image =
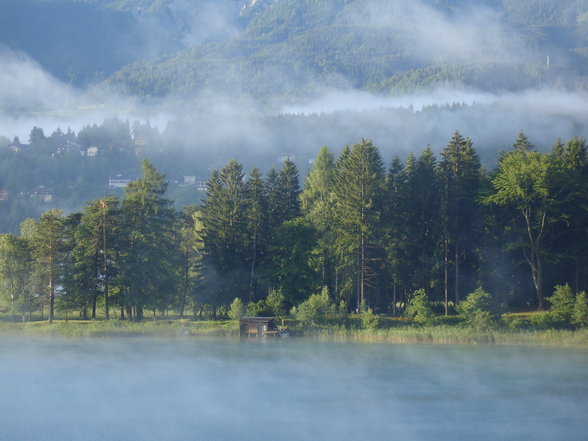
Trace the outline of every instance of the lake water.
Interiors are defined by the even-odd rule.
[[[588,351],[550,348],[467,346],[324,344],[296,340],[262,343],[219,341],[146,339],[23,340],[0,340],[0,440],[88,441],[101,440],[147,441],[184,440],[223,441],[254,440],[281,441],[346,441],[413,440],[442,441],[525,440],[584,441],[588,440]]]

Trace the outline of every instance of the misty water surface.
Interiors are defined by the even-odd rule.
[[[296,340],[262,343],[220,341],[137,339],[105,340],[0,340],[0,439],[5,440],[219,440],[450,440],[586,440],[586,417],[588,410],[588,351],[566,349],[502,347],[321,344]]]

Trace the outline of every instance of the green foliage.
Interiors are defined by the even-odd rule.
[[[316,243],[316,232],[303,217],[286,221],[274,230],[272,243],[268,248],[268,253],[271,257],[271,261],[267,262],[263,270],[266,277],[285,297],[285,301],[292,305],[299,303],[316,287],[318,278],[316,273],[310,266],[310,259],[313,248]]]
[[[380,234],[384,183],[384,170],[381,156],[377,147],[371,141],[364,140],[355,144],[340,157],[337,166],[334,192],[336,204],[336,212],[338,219],[335,230],[337,235],[336,241],[338,253],[352,266],[355,280],[357,280],[358,300],[358,309],[367,296],[367,290],[378,273],[375,256],[379,250],[377,239]]]
[[[552,155],[532,150],[532,145],[526,136],[521,132],[513,145],[514,150],[502,156],[492,182],[495,192],[485,199],[485,203],[514,209],[519,213],[519,217],[513,223],[518,226],[517,231],[518,240],[516,246],[521,249],[530,269],[535,287],[538,307],[542,310],[544,301],[543,288],[543,266],[544,242],[547,226],[555,221],[555,207],[557,203],[557,193],[553,184],[553,176],[557,169]]]
[[[572,315],[574,311],[574,307],[575,297],[569,284],[559,285],[554,287],[554,292],[552,296],[545,299],[549,302],[551,306],[549,312],[550,319],[555,323],[565,326],[570,324],[572,320]]]
[[[571,323],[579,328],[583,328],[588,327],[588,297],[586,292],[582,291],[576,295],[574,306],[572,313],[572,317]]]
[[[430,302],[424,289],[420,289],[412,293],[405,310],[405,315],[410,318],[416,323],[420,325],[432,325],[435,321],[435,316]]]
[[[480,287],[473,292],[467,295],[466,299],[461,302],[457,305],[457,310],[459,314],[463,319],[466,326],[469,327],[480,330],[485,330],[495,328],[497,325],[497,318],[491,296]]]
[[[531,233],[539,244],[549,236],[552,246],[535,249],[544,266],[539,268],[548,280],[564,281],[576,268],[581,276],[588,219],[586,215],[588,159],[585,142],[578,137],[555,145],[551,154],[537,153],[521,133],[512,152],[504,155],[496,172],[479,182],[481,172],[472,142],[456,133],[437,164],[434,152],[428,147],[417,157],[410,153],[404,164],[395,157],[386,180],[379,150],[368,140],[343,149],[335,165],[327,148],[323,148],[299,198],[298,173],[293,161],[286,161],[282,170],[271,170],[265,180],[256,168],[247,180],[240,164],[233,160],[210,176],[206,201],[180,215],[167,197],[167,179],[149,162],[143,161],[143,178],[130,182],[121,201],[116,197],[94,199],[80,212],[63,217],[58,211],[47,211],[39,221],[24,221],[20,238],[8,235],[0,239],[0,292],[3,310],[26,316],[38,307],[37,299],[57,299],[65,312],[98,317],[109,307],[127,318],[141,320],[144,311],[163,314],[226,315],[234,298],[260,300],[249,305],[251,315],[282,316],[295,304],[296,314],[305,323],[318,323],[325,315],[346,313],[363,297],[373,302],[361,308],[362,316],[352,318],[374,327],[377,317],[366,308],[370,305],[385,314],[388,304],[401,308],[406,294],[419,287],[406,310],[416,323],[431,323],[435,313],[442,313],[443,288],[464,290],[474,280],[501,279],[495,282],[505,293],[500,303],[526,305],[533,288],[520,267],[521,256],[518,251],[529,235],[522,212],[533,217]],[[515,176],[523,192],[536,193],[527,213],[513,201],[477,207],[474,199],[487,189],[495,197],[502,187],[490,189],[491,178],[501,183],[501,175]],[[567,298],[563,314],[556,292],[552,311],[529,326],[585,326],[585,298]],[[461,303],[460,313],[471,328],[491,328],[493,313],[480,295]],[[118,137],[128,130],[128,124],[112,121],[107,124]],[[31,131],[31,140],[40,145],[48,142],[41,129]],[[530,163],[536,163],[537,176],[523,176]],[[331,294],[308,296],[324,285]],[[93,128],[84,130],[82,139],[93,140]],[[481,251],[493,247],[493,259]],[[538,235],[542,217],[545,221],[544,232]],[[518,194],[513,183],[506,193]]]
[[[336,309],[329,299],[329,292],[327,287],[323,287],[320,293],[311,295],[309,298],[297,306],[293,307],[291,313],[294,318],[302,323],[306,324],[317,325],[326,318],[326,317],[335,313]]]
[[[264,299],[262,299],[256,302],[249,302],[247,305],[247,312],[248,316],[257,317],[273,316],[272,312],[270,308]]]
[[[547,311],[543,311],[532,315],[529,319],[529,323],[532,329],[543,330],[551,329],[562,325],[559,322],[555,320],[554,316]]]
[[[372,308],[369,308],[360,310],[360,316],[361,324],[363,329],[375,329],[379,327],[380,321],[380,317],[373,312]]]
[[[229,309],[228,316],[233,320],[238,320],[242,318],[246,314],[246,310],[245,306],[240,298],[235,298],[231,304]]]
[[[283,316],[287,314],[286,305],[286,300],[284,295],[280,289],[270,289],[268,293],[267,297],[265,301],[267,306],[271,311],[273,316],[278,317]]]

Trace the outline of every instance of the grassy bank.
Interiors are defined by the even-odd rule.
[[[239,330],[237,321],[200,321],[178,320],[161,320],[137,322],[130,322],[114,320],[108,321],[57,321],[52,324],[45,322],[13,323],[0,323],[0,335],[37,336],[82,337],[154,336],[169,337],[187,337],[192,336],[209,337],[238,337]]]
[[[484,331],[478,331],[457,325],[415,326],[404,324],[385,328],[369,329],[350,328],[342,325],[329,325],[321,327],[306,327],[290,321],[291,334],[293,338],[299,337],[315,341],[330,342],[409,344],[484,344],[507,345],[551,346],[588,348],[588,329],[573,330],[548,329],[544,330],[524,329],[515,330],[499,329]],[[0,322],[0,336],[21,336],[92,337],[132,337],[136,336],[167,337],[209,337],[238,338],[239,332],[238,321],[211,321],[161,320],[134,322],[112,320],[110,321],[57,321],[52,324],[46,322],[14,323]]]
[[[501,329],[485,331],[479,331],[457,326],[441,325],[424,327],[410,326],[396,327],[385,329],[347,329],[340,327],[304,329],[299,329],[298,334],[309,339],[320,341],[373,343],[410,344],[420,343],[425,344],[484,344],[574,347],[588,348],[588,330],[584,329],[575,331],[551,329],[545,330],[520,330],[512,331]]]

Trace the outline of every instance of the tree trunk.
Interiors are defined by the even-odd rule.
[[[54,278],[53,273],[52,260],[50,260],[50,264],[49,285],[49,302],[50,304],[48,321],[49,323],[53,323],[54,317],[54,303],[55,299]]]
[[[448,316],[448,243],[447,236],[444,241],[444,304],[445,316]]]
[[[95,292],[92,299],[92,313],[91,317],[93,321],[94,320],[96,319],[96,311],[97,299],[97,295]]]
[[[108,275],[106,275],[105,280],[105,320],[109,320],[109,284]]]
[[[543,287],[542,278],[543,280],[542,273],[543,271],[542,266],[542,262],[538,254],[536,257],[536,267],[533,273],[533,278],[537,296],[538,308],[541,311],[544,307],[544,302]]]
[[[256,259],[257,237],[257,233],[255,230],[253,237],[253,253],[251,266],[250,279],[250,287],[249,300],[252,301],[254,297],[254,289],[255,271]]]
[[[395,316],[396,314],[396,304],[397,300],[396,285],[396,279],[394,279],[393,284],[393,300],[392,311],[392,315]]]
[[[365,300],[365,237],[362,233],[361,238],[361,251],[360,274],[360,308],[364,306]]]
[[[455,245],[455,279],[454,284],[455,282],[455,305],[456,307],[460,299],[459,282],[459,248],[457,239],[456,238]]]

